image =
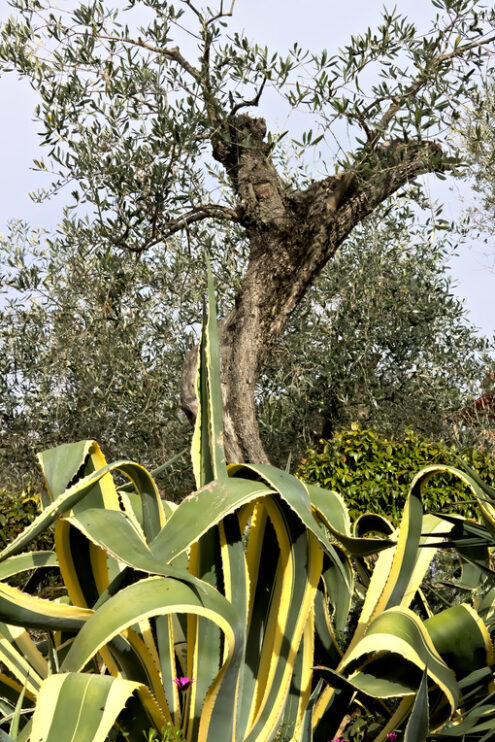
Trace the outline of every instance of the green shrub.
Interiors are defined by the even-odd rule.
[[[11,491],[0,487],[0,544],[2,548],[15,539],[25,528],[29,526],[42,511],[41,498],[34,490],[27,489],[21,492]],[[53,540],[50,533],[44,532],[35,543],[35,547],[39,549],[49,549],[53,547]]]
[[[484,481],[493,486],[495,482],[495,461],[489,454],[474,448],[461,452],[442,441],[433,442],[409,430],[401,439],[388,438],[373,430],[364,429],[338,431],[329,441],[321,441],[320,449],[310,449],[300,464],[296,473],[304,481],[337,491],[344,497],[352,519],[367,511],[383,514],[398,523],[405,504],[409,486],[415,474],[424,467],[431,464],[459,465],[459,457],[469,465]],[[438,474],[425,486],[423,502],[426,511],[437,512],[448,507],[450,512],[456,501],[461,501],[455,510],[464,515],[471,515],[468,490],[461,483],[449,474]]]

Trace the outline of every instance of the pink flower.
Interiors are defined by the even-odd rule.
[[[386,736],[386,738],[387,742],[397,742],[397,733],[393,732],[394,733],[388,733]]]
[[[174,679],[173,681],[178,687],[181,691],[185,691],[186,690],[191,686],[194,681],[194,679],[190,678],[186,676],[187,677],[179,677]]]

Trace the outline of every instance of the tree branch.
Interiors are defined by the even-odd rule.
[[[187,61],[180,52],[179,47],[168,48],[161,48],[148,43],[139,38],[135,39],[124,37],[97,34],[99,39],[124,43],[140,47],[175,62],[190,75],[191,75],[196,82],[201,83],[201,72]],[[77,32],[79,35],[83,32]]]
[[[175,219],[163,223],[159,225],[153,224],[153,237],[145,241],[144,244],[138,247],[130,245],[126,242],[129,230],[119,239],[116,240],[116,244],[120,247],[134,253],[140,254],[150,247],[164,241],[176,233],[186,228],[191,224],[210,218],[217,220],[239,222],[239,216],[237,211],[220,205],[212,204],[206,204],[195,208]]]
[[[208,20],[206,25],[209,25],[220,19],[224,17],[232,17],[233,13],[234,7],[236,0],[231,0],[230,10],[226,12],[223,9],[224,0],[221,0],[220,4],[220,8],[219,12]]]
[[[258,91],[254,97],[250,100],[244,100],[235,105],[232,109],[229,115],[229,118],[235,115],[241,108],[246,107],[258,106],[262,94],[266,83],[268,79],[266,75],[265,75]]]
[[[383,131],[392,119],[399,111],[405,101],[415,96],[428,81],[428,75],[424,73],[416,77],[415,81],[401,94],[393,98],[389,107],[378,124],[369,140],[370,146],[374,146]],[[462,57],[466,52],[477,48],[481,48],[495,41],[495,35],[481,41],[473,42],[462,46],[460,45],[451,52],[440,54],[433,58],[431,65],[431,69],[437,68],[443,63],[452,59]]]

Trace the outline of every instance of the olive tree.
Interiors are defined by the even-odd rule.
[[[310,287],[360,222],[423,173],[455,173],[461,160],[445,141],[444,130],[469,91],[471,75],[482,67],[494,44],[493,13],[473,0],[433,0],[432,28],[426,33],[395,11],[384,11],[380,27],[355,36],[339,52],[305,51],[296,44],[283,56],[251,42],[235,28],[232,6],[204,7],[187,0],[174,5],[158,0],[125,0],[117,9],[100,0],[72,4],[69,11],[59,11],[47,0],[13,0],[14,16],[3,25],[0,61],[3,70],[14,70],[29,79],[41,98],[36,113],[48,155],[36,165],[53,173],[52,191],[72,184],[71,228],[86,244],[123,252],[136,259],[154,247],[166,262],[177,237],[188,244],[193,262],[201,259],[203,238],[214,227],[217,238],[209,246],[222,251],[221,231],[234,227],[240,231],[248,256],[232,307],[221,323],[226,447],[230,459],[266,461],[256,419],[255,387],[271,350]],[[307,175],[296,166],[288,175],[283,163],[291,134],[269,130],[259,112],[268,88],[277,88],[291,106],[311,112],[315,123],[293,145],[307,152],[314,147],[321,155],[321,168]],[[194,417],[195,353],[191,353],[183,366],[181,399],[183,410]],[[331,149],[343,126],[349,133],[349,146]],[[185,50],[183,29],[194,39],[194,49]]]

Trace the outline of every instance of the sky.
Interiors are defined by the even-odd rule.
[[[316,52],[326,48],[331,54],[346,43],[351,36],[379,23],[382,0],[304,0],[236,0],[231,29],[243,29],[250,38],[274,50],[283,51],[295,43]],[[36,95],[24,81],[19,81],[13,73],[0,77],[0,211],[0,232],[4,231],[8,219],[24,219],[32,225],[52,230],[61,218],[64,196],[39,204],[30,200],[28,193],[48,184],[45,176],[31,170],[32,159],[40,156],[39,139],[33,113],[37,100]],[[451,260],[451,271],[456,284],[455,293],[464,300],[469,318],[479,331],[491,337],[495,332],[494,296],[495,292],[495,246],[480,244],[473,240],[462,247],[459,256]],[[458,217],[465,205],[476,198],[467,183],[449,179],[444,183],[429,175],[424,185],[434,199],[440,199],[444,204],[444,217],[450,220]],[[435,12],[429,0],[397,0],[398,9],[425,28]],[[287,109],[272,95],[267,97],[260,112],[277,128],[287,128]],[[6,0],[0,0],[0,21],[4,21],[10,12]],[[58,0],[59,8],[67,4],[67,0]]]

